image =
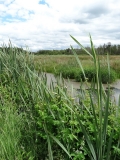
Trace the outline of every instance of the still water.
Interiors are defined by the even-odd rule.
[[[71,79],[67,80],[69,79],[64,79],[64,83],[72,97],[75,97],[78,92],[79,88],[80,90],[80,84],[81,86],[80,82],[77,82],[73,79]],[[114,102],[118,105],[120,93],[120,80],[117,80],[117,81],[111,84],[110,83],[111,91],[111,97]],[[47,83],[49,87],[50,85],[50,83],[53,82],[53,84],[56,84],[57,81],[54,75],[50,73],[45,73],[47,78]],[[83,85],[84,89],[88,89],[89,85],[90,85],[89,83],[87,84],[83,83]],[[107,84],[103,84],[104,89],[108,88],[107,87]]]

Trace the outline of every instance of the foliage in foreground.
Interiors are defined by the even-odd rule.
[[[11,160],[15,159],[24,160],[28,159],[31,160],[58,159],[65,160],[69,159],[78,160],[85,160],[89,159],[94,160],[107,160],[114,159],[119,160],[120,154],[119,144],[120,142],[120,129],[119,125],[120,121],[120,113],[119,109],[110,99],[110,90],[108,89],[107,95],[102,87],[101,78],[101,70],[91,39],[92,54],[85,50],[92,58],[95,66],[95,77],[97,88],[95,88],[95,83],[92,83],[88,91],[85,91],[81,84],[80,91],[81,91],[77,96],[78,103],[75,102],[73,98],[69,96],[62,80],[58,80],[55,86],[52,82],[48,88],[47,83],[47,79],[43,74],[40,78],[36,70],[35,72],[32,56],[17,50],[11,46],[9,54],[4,51],[6,50],[0,52],[0,149],[0,159]],[[74,50],[71,48],[77,60],[85,80],[87,80],[85,72]],[[108,64],[108,76],[110,79],[110,74],[109,61]],[[80,46],[82,45],[72,37]]]

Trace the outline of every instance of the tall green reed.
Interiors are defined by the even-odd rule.
[[[6,88],[7,87],[0,86],[0,159],[4,159],[8,160],[8,159],[12,160],[13,159],[18,159],[22,160],[22,155],[21,148],[22,146],[20,145],[19,147],[19,141],[21,137],[20,128],[22,127],[21,124],[22,117],[20,117],[18,116],[15,108],[16,106],[12,100],[10,95]]]
[[[89,148],[90,154],[90,159],[99,160],[107,159],[111,159],[112,157],[111,153],[112,145],[112,141],[114,132],[114,128],[113,131],[112,129],[108,140],[107,138],[108,124],[110,114],[109,111],[111,107],[114,107],[114,105],[111,106],[110,89],[109,84],[109,80],[108,83],[108,92],[109,93],[105,94],[105,90],[103,88],[101,78],[101,69],[99,57],[98,57],[96,52],[92,41],[91,36],[90,37],[91,49],[91,53],[86,50],[75,38],[71,36],[71,37],[86,53],[92,57],[94,63],[94,67],[96,72],[96,84],[95,85],[91,85],[89,93],[91,103],[91,114],[93,115],[94,121],[94,132],[95,140],[93,143],[91,140],[89,132],[85,129],[85,127],[82,123],[81,119],[78,119],[79,123],[81,127],[86,140]],[[87,84],[87,80],[83,69],[79,59],[78,59],[77,55],[72,47],[71,47],[74,54],[79,65],[82,70]],[[108,67],[108,76],[110,79],[110,70],[109,59],[107,55]],[[96,99],[93,99],[91,94],[91,90],[94,91],[97,96],[96,95]],[[99,118],[97,118],[96,111],[96,107],[98,108]],[[97,102],[95,106],[95,101]],[[94,77],[93,80],[94,81]]]
[[[6,131],[4,127],[2,132],[1,137],[8,137],[8,141],[12,141],[9,144],[9,150],[11,154],[11,158],[9,155],[9,152],[6,151],[7,146],[7,142],[1,138],[2,151],[0,155],[0,159],[4,159],[5,156],[7,160],[9,156],[10,160],[14,159],[14,151],[16,154],[16,150],[18,147],[21,158],[18,159],[44,159],[48,157],[51,159],[52,155],[50,147],[50,142],[49,137],[46,139],[46,136],[48,136],[47,129],[52,127],[53,129],[53,124],[48,122],[50,120],[55,118],[55,114],[52,110],[63,98],[62,94],[60,94],[59,90],[51,84],[49,89],[47,85],[47,81],[45,76],[41,74],[41,79],[36,71],[35,71],[32,59],[34,57],[28,53],[22,52],[17,49],[10,44],[9,52],[7,46],[4,46],[4,49],[0,51],[0,60],[1,64],[0,77],[0,84],[3,88],[3,91],[6,87],[7,92],[11,98],[13,104],[11,109],[9,109],[7,99],[5,100],[7,104],[4,108],[5,108],[5,116],[8,117],[8,114],[11,115],[11,119],[6,119],[8,120],[4,122],[9,126]],[[57,142],[62,149],[69,155],[68,151],[65,148],[62,143],[51,134],[52,139]],[[14,144],[17,135],[19,135],[16,142],[16,147],[12,147]],[[17,123],[17,117],[20,121],[20,125],[16,125]],[[61,120],[61,114],[57,111],[58,115],[57,115]],[[10,140],[10,136],[8,136],[8,132],[9,133],[13,134]],[[14,130],[11,129],[13,123],[14,125]],[[20,133],[14,135],[14,131]],[[46,140],[48,141],[48,152],[47,147]],[[52,143],[54,147],[56,143]],[[56,91],[58,96],[56,98]],[[47,128],[44,126],[48,125]],[[61,106],[61,104],[58,105]],[[42,113],[42,115],[39,114]]]
[[[31,58],[32,56],[28,55],[28,53],[23,52],[14,47],[13,48],[11,42],[9,47],[8,48],[5,44],[0,51],[0,85],[3,91],[6,90],[6,91],[3,97],[3,95],[1,91],[1,110],[3,110],[3,115],[1,111],[1,117],[2,120],[0,126],[2,130],[1,134],[0,132],[1,137],[1,141],[0,145],[1,145],[0,159],[11,159],[9,160],[16,159],[24,159],[24,155],[28,156],[32,150],[33,146],[31,147],[31,151],[29,148],[29,152],[26,153],[25,148],[25,143],[26,143],[23,138],[25,136],[21,135],[24,133],[25,128],[29,130],[28,131],[29,135],[25,135],[30,137],[27,141],[31,144],[26,144],[26,146],[31,146],[32,142],[32,136],[30,135],[32,129],[29,127],[31,127],[31,123],[29,123],[28,114],[25,113],[28,112],[30,113],[31,109],[29,105],[29,109],[28,107],[29,103],[26,107],[25,104],[26,102],[27,104],[27,99],[29,102],[29,98],[27,94],[28,90],[28,85],[26,81],[29,72],[28,68],[33,69]],[[22,97],[26,97],[26,101],[25,103],[24,104]],[[5,97],[4,96],[9,96],[11,100],[3,98]],[[2,101],[4,102],[2,105]],[[2,128],[2,124],[3,122],[3,126]]]

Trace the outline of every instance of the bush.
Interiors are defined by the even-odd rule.
[[[106,68],[101,68],[100,71],[101,72],[99,76],[100,80],[101,78],[102,83],[112,83],[113,82],[118,78],[116,73],[112,68],[110,71],[110,75],[109,77],[108,69]],[[88,83],[89,82],[95,81],[96,83],[96,72],[94,68],[87,68],[85,69],[84,70]],[[77,72],[77,73],[75,77],[76,81],[78,81],[78,82],[82,80],[83,81],[85,81],[85,79],[82,71],[81,71]]]
[[[86,76],[88,82],[93,81],[91,80],[95,79],[96,73],[94,69],[92,68],[87,68],[83,70],[85,71],[84,72]],[[76,81],[79,81],[77,82],[81,81],[85,81],[85,78],[83,73],[80,69],[80,71],[78,71],[75,77]]]
[[[110,75],[109,77],[108,69],[106,68],[101,68],[101,77],[102,83],[111,83],[115,81],[118,77],[117,78],[117,73],[112,69],[110,69]]]
[[[77,73],[80,69],[75,67],[72,67],[68,65],[61,65],[63,66],[58,66],[60,67],[56,70],[55,75],[59,75],[62,74],[62,77],[67,78],[74,79]]]

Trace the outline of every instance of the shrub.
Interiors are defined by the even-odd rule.
[[[67,78],[74,79],[75,77],[75,76],[80,69],[78,68],[67,65],[61,65],[63,66],[58,66],[60,67],[56,70],[55,75],[59,75],[62,74],[62,77]]]
[[[84,69],[85,74],[88,82],[93,81],[91,80],[95,79],[96,74],[94,69],[92,68],[88,68]],[[82,70],[78,72],[77,73],[75,77],[76,81],[79,81],[77,82],[81,81],[85,81],[85,78],[83,73]]]
[[[109,77],[109,73],[107,68],[102,68],[101,66],[100,72],[101,72],[99,76],[100,80],[101,78],[102,83],[111,83],[115,81],[118,77],[117,78],[117,74],[112,68],[110,71],[110,75]],[[88,82],[96,81],[96,72],[94,68],[85,68],[84,71]],[[78,82],[82,80],[83,81],[85,81],[85,79],[82,71],[81,71],[77,72],[77,73],[75,77],[76,81],[78,81]]]
[[[102,83],[111,83],[115,81],[118,77],[117,78],[117,73],[112,69],[110,69],[110,74],[109,76],[108,69],[106,68],[101,68],[101,79]]]

